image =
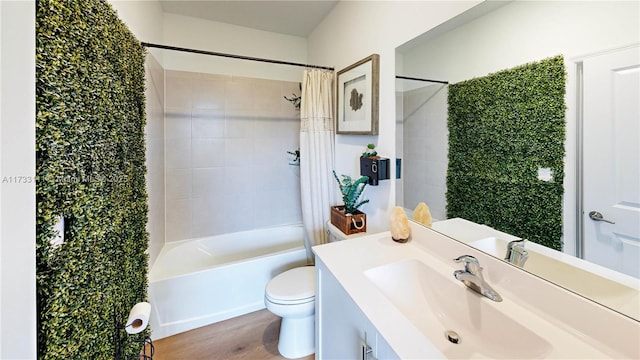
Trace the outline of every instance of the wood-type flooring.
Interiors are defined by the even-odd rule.
[[[155,352],[153,358],[155,360],[194,360],[198,359],[223,360],[259,360],[266,359],[271,360],[284,359],[278,352],[277,348],[281,319],[264,309],[252,313],[213,324],[154,341]],[[305,360],[314,359],[314,354],[300,359]]]

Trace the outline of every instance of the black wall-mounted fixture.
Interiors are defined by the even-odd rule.
[[[379,180],[385,180],[389,179],[389,159],[376,156],[377,157],[360,157],[360,168],[361,176],[365,176],[369,177],[368,184],[377,187]]]

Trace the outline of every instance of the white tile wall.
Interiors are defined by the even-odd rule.
[[[301,218],[300,199],[299,168],[288,164],[289,158],[287,152],[299,148],[299,112],[283,97],[301,93],[297,83],[173,71],[166,71],[165,159],[166,173],[166,242],[300,222]]]
[[[223,110],[225,103],[225,77],[220,75],[199,74],[201,75],[194,81],[193,90],[193,109],[214,109]]]
[[[191,109],[187,108],[166,108],[165,115],[165,139],[190,139],[192,134],[191,121],[192,114],[191,113]]]
[[[170,200],[189,199],[192,195],[192,170],[188,168],[176,169],[166,168],[166,180],[165,184],[166,188],[166,199]]]
[[[193,90],[194,84],[197,74],[187,72],[169,71],[165,71],[165,108],[176,108],[191,109],[193,102]]]
[[[165,136],[164,127],[164,70],[152,55],[148,53],[145,64],[145,70],[146,124],[145,129],[146,151],[146,164],[147,170],[146,179],[149,211],[147,227],[150,237],[148,250],[149,254],[149,265],[151,266],[157,257],[165,241],[165,175],[164,140]]]
[[[254,97],[253,99],[254,92],[253,90],[254,80],[245,78],[232,77],[227,80],[225,90],[225,110],[251,110],[253,107]]]
[[[226,143],[225,139],[215,138],[192,138],[191,143],[191,164],[192,168],[208,168],[224,166],[225,162],[225,153]]]
[[[216,109],[193,109],[191,116],[191,129],[193,138],[225,138],[225,115],[224,110]]]
[[[173,199],[167,198],[166,203],[166,226],[165,224],[166,241],[185,239],[189,238],[191,233],[191,224],[192,220],[191,209],[191,199]]]
[[[403,203],[406,208],[413,209],[421,200],[429,206],[433,219],[446,219],[446,174],[448,162],[448,132],[446,120],[447,116],[447,88],[442,85],[431,85],[422,88],[405,92],[402,99],[403,107],[402,111],[403,149],[403,176],[402,187]]]
[[[165,165],[167,169],[191,168],[191,139],[187,138],[188,139],[165,139]]]

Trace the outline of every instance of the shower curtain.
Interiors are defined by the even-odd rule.
[[[330,219],[330,206],[335,203],[337,185],[333,183],[332,173],[334,157],[333,82],[333,72],[316,69],[308,69],[304,71],[301,99],[300,157],[301,155],[300,168],[302,216],[305,233],[305,243],[308,263],[313,264],[314,258],[310,247],[328,242],[328,235],[325,229],[327,223]]]

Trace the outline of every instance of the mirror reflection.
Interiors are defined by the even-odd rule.
[[[428,204],[433,220],[433,229],[512,263],[635,319],[640,319],[640,138],[640,113],[638,103],[640,96],[640,10],[637,2],[486,2],[396,49],[397,75],[405,78],[396,80],[397,104],[397,156],[402,159],[402,179],[396,182],[397,205],[403,206],[409,215],[420,201]],[[500,214],[501,220],[488,220],[476,206],[501,191],[487,183],[485,187],[473,187],[464,196],[463,208],[475,209],[468,212],[453,211],[452,195],[447,188],[456,169],[451,170],[450,105],[450,91],[461,83],[558,56],[564,60],[565,92],[564,134],[560,140],[564,152],[559,166],[541,161],[537,151],[530,151],[530,157],[538,157],[530,172],[533,183],[561,185],[558,203],[549,206],[543,198],[525,196],[518,201],[522,212],[529,218],[538,216],[542,227],[532,232],[512,210]],[[503,156],[510,156],[515,150],[508,150],[483,161],[501,163]],[[467,142],[471,143],[481,136],[466,128]],[[464,154],[465,163],[471,163],[471,157],[482,155],[478,152]],[[558,226],[557,236],[545,234],[546,228]],[[515,140],[519,121],[513,119],[513,128]],[[514,99],[523,92],[512,88]],[[504,211],[499,207],[493,207],[492,212]],[[529,214],[538,205],[541,209]]]

